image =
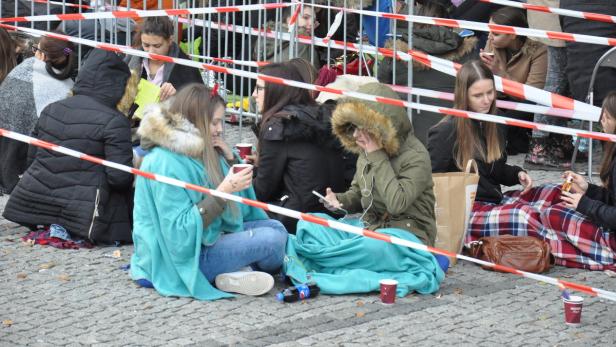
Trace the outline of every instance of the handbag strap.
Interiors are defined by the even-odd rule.
[[[475,174],[479,174],[479,172],[477,164],[475,160],[471,159],[467,162],[467,163],[465,171],[466,174],[470,174],[471,172],[471,168],[474,170]]]

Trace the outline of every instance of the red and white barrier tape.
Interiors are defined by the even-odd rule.
[[[289,3],[271,3],[269,4],[243,5],[239,6],[180,9],[148,10],[122,10],[106,12],[97,12],[77,13],[14,17],[8,18],[0,18],[0,22],[28,22],[47,21],[70,20],[102,19],[139,18],[167,16],[194,15],[224,13],[250,11],[259,10],[268,10],[286,7],[292,5]]]
[[[289,32],[290,32],[294,29],[299,15],[302,10],[302,3],[300,2],[298,3],[297,3],[296,7],[289,21],[288,26]]]
[[[525,112],[542,114],[570,119],[580,119],[572,112],[574,111],[562,109],[516,102],[501,100],[497,100],[496,105],[498,108],[507,109]],[[409,94],[444,100],[454,101],[454,93],[436,91],[427,89],[395,85],[388,85],[396,92]]]
[[[182,181],[169,177],[147,172],[89,155],[64,147],[0,128],[0,135],[15,140],[97,164],[112,168],[151,180],[191,190],[258,208],[293,218],[344,231],[350,233],[414,249],[456,258],[527,278],[557,286],[561,288],[566,288],[613,301],[616,301],[616,293],[609,291],[542,275],[526,272],[447,251],[402,239],[392,236],[346,224],[335,220],[329,220],[308,214],[254,200],[244,198]]]
[[[572,110],[574,119],[597,122],[600,117],[600,108],[583,102],[514,81],[495,76],[496,87],[498,91],[517,98],[530,101],[556,109]],[[337,40],[332,40],[325,42],[321,38],[298,35],[294,40],[306,44],[313,44],[323,47],[328,47],[385,56],[404,61],[415,60],[429,67],[455,77],[461,65],[448,60],[432,56],[420,51],[411,50],[407,52],[398,51],[367,45],[363,45]],[[199,20],[191,20],[180,18],[181,22],[190,23],[202,26],[208,25],[213,29],[219,29],[252,35],[281,39],[287,41],[291,40],[291,36],[287,33],[276,32],[235,25]]]
[[[610,23],[616,23],[616,16],[597,13],[579,11],[556,8],[546,6],[536,5],[506,0],[479,0],[482,2],[508,6],[535,11],[557,14],[563,16],[579,18],[595,21]]]
[[[496,104],[498,108],[533,113],[542,114],[570,119],[577,119],[573,111],[562,109],[516,102],[501,100],[497,100]],[[389,84],[387,85],[397,92],[444,100],[453,101],[454,97],[453,93],[443,92],[420,88],[412,88],[405,86]],[[192,58],[207,60],[229,64],[254,67],[259,68],[271,63],[267,61],[248,61],[225,58],[221,58],[205,56],[193,54],[187,54]]]
[[[150,53],[124,46],[102,43],[90,40],[63,35],[30,28],[18,27],[4,24],[0,24],[1,27],[32,33],[36,35],[42,35],[106,50],[115,52],[119,52],[140,57],[183,65],[201,69],[211,70],[215,72],[262,80],[266,82],[290,86],[305,89],[347,96],[359,99],[431,112],[507,125],[539,130],[543,131],[607,141],[616,142],[616,135],[607,134],[574,129],[513,119],[495,115],[478,113],[411,102],[395,99],[380,97],[373,95],[319,86],[302,82],[279,78],[253,72],[234,69],[196,62],[191,60],[172,57]]]
[[[431,25],[470,29],[480,31],[541,38],[561,40],[571,42],[585,43],[612,46],[616,46],[616,38],[610,38],[580,34],[576,34],[517,27],[471,21],[412,15],[408,15],[355,9],[324,5],[314,4],[313,7],[327,8],[365,15],[383,18]]]

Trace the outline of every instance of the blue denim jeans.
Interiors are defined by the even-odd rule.
[[[566,72],[567,62],[566,47],[554,47],[548,46],[548,61],[547,72],[544,90],[562,95],[568,92],[568,82]],[[540,114],[535,114],[534,119],[535,122],[545,124],[562,126],[566,126],[567,120],[559,117]],[[533,138],[543,138],[548,137],[549,133],[537,130],[533,130]]]
[[[209,281],[213,282],[216,276],[223,273],[233,272],[250,265],[253,269],[273,273],[277,271],[282,265],[285,254],[286,244],[288,233],[282,224],[276,220],[269,219],[248,222],[244,222],[244,232],[223,234],[212,246],[202,247],[199,266],[201,271]]]

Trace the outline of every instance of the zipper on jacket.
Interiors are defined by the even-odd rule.
[[[95,203],[92,220],[91,223],[88,233],[88,239],[92,240],[91,238],[91,234],[92,232],[95,219],[99,216],[98,208],[100,196],[100,189],[97,189],[96,194]]]

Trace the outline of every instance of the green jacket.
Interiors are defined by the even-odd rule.
[[[405,108],[386,104],[346,98],[340,101],[333,115],[332,122],[333,130],[347,150],[359,154],[356,166],[356,172],[351,187],[347,192],[337,194],[338,199],[349,213],[363,212],[367,228],[373,230],[380,228],[400,228],[411,232],[426,244],[432,246],[435,240],[436,232],[433,185],[430,158],[428,152],[415,136]],[[350,123],[360,128],[367,130],[377,141],[383,143],[383,148],[367,155],[357,144],[351,134],[346,131]],[[399,99],[396,93],[387,86],[377,83],[370,83],[359,88],[359,92],[395,99]]]

